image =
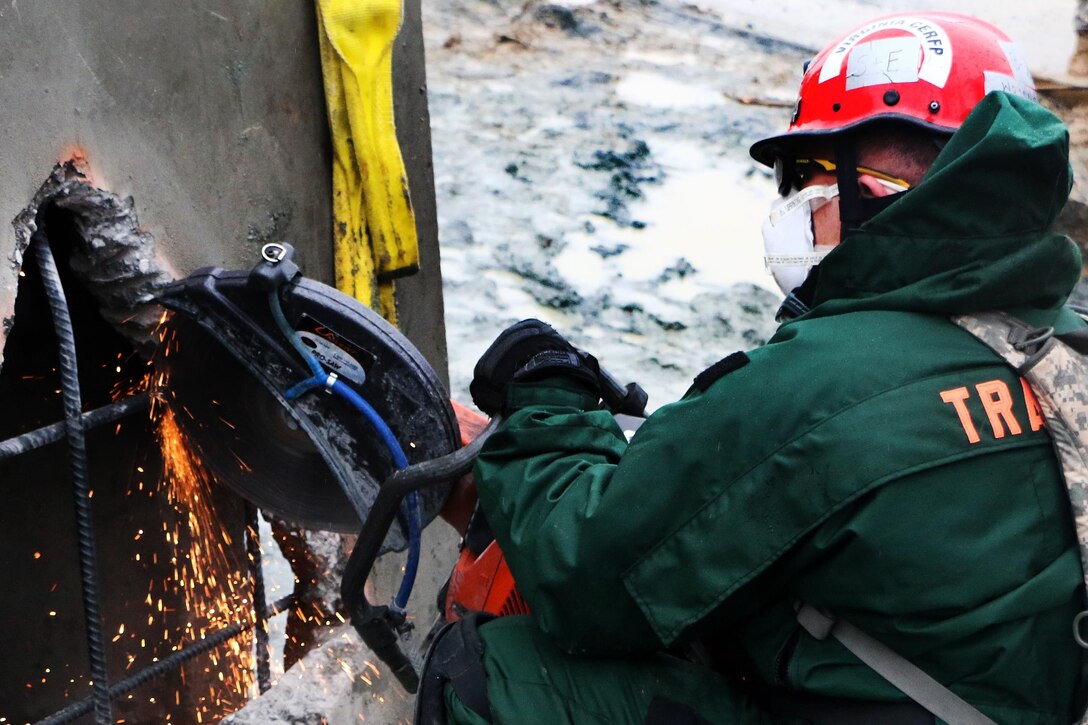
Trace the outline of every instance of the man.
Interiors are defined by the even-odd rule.
[[[948,320],[951,315],[999,309],[1061,334],[1084,324],[1062,305],[1079,275],[1079,254],[1068,238],[1048,232],[1070,189],[1066,128],[1037,104],[1023,63],[1001,31],[975,19],[943,12],[884,17],[855,29],[823,51],[807,69],[789,132],[755,144],[752,156],[776,169],[781,194],[764,229],[769,263],[787,295],[781,328],[764,348],[730,355],[698,376],[687,396],[651,415],[629,443],[599,402],[596,367],[542,322],[522,322],[502,334],[477,365],[472,394],[483,411],[507,417],[481,454],[475,473],[480,501],[533,615],[495,619],[464,636],[480,650],[486,687],[474,689],[452,676],[443,693],[452,722],[655,722],[934,722],[933,716],[837,640],[798,620],[798,610],[828,612],[886,646],[971,707],[1000,723],[1068,723],[1075,719],[1082,654],[1073,638],[1073,620],[1083,607],[1082,572],[1060,469],[1031,390],[993,352]]]

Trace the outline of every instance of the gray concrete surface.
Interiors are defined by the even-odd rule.
[[[409,182],[415,215],[421,263],[419,273],[396,282],[396,295],[399,327],[433,365],[444,383],[449,386],[447,349],[437,215],[434,187],[434,175],[423,37],[421,27],[421,0],[403,0],[404,19],[394,50],[394,102],[398,137]]]
[[[299,244],[308,273],[327,280],[331,275],[328,156],[314,14],[308,5],[288,1],[147,3],[136,0],[94,0],[76,3],[46,0],[32,3],[9,2],[0,11],[0,103],[6,110],[0,122],[4,143],[0,152],[0,219],[11,219],[26,205],[54,164],[78,146],[87,158],[96,183],[123,196],[133,195],[143,224],[157,240],[159,257],[178,275],[206,265],[246,266],[265,240],[287,238]],[[0,279],[0,317],[10,317],[19,250],[10,249],[10,235],[4,232],[1,251],[8,262]]]
[[[332,281],[329,151],[313,5],[286,0],[149,3],[138,0],[34,1],[3,0],[0,11],[0,179],[0,220],[12,220],[26,207],[57,161],[69,158],[76,147],[86,156],[95,183],[123,197],[132,195],[141,222],[157,242],[157,253],[165,268],[180,276],[202,266],[249,267],[263,242],[284,239],[297,244],[306,274],[323,281]],[[405,281],[398,302],[407,332],[444,377],[445,351],[422,46],[417,3],[408,2],[405,27],[396,49],[398,132],[408,149],[405,155],[419,224],[424,269],[417,278]],[[10,228],[0,228],[0,317],[5,332],[10,325],[21,253]]]

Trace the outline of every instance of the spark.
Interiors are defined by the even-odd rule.
[[[203,465],[200,450],[185,435],[177,421],[167,372],[149,373],[144,386],[149,388],[152,412],[162,456],[162,474],[152,494],[165,496],[167,513],[160,533],[172,550],[167,559],[169,574],[160,582],[151,582],[144,602],[149,628],[158,617],[163,625],[161,646],[175,652],[236,622],[248,623],[253,621],[248,572],[229,556],[221,541],[232,542],[215,508],[212,492],[215,483]],[[200,697],[188,716],[178,718],[190,722],[217,722],[246,703],[256,692],[252,634],[236,637],[207,656],[215,670],[207,669],[208,697]],[[185,616],[178,625],[172,625],[167,613],[174,611],[175,595]],[[176,351],[176,339],[164,338],[163,348]],[[134,538],[140,542],[146,532],[140,528]],[[175,692],[174,705],[181,706],[180,692]]]
[[[157,365],[148,366],[143,377],[124,376],[109,391],[115,400],[146,392],[150,401],[149,418],[155,430],[162,465],[148,474],[143,466],[136,466],[129,495],[143,491],[151,498],[163,498],[161,529],[136,529],[130,533],[135,560],[147,562],[145,571],[155,572],[127,623],[115,623],[114,643],[120,641],[126,669],[138,669],[236,623],[253,623],[251,582],[231,536],[215,507],[213,488],[216,484],[202,464],[201,450],[185,436],[174,414],[183,410],[172,397],[168,371],[162,368],[160,355]],[[206,668],[199,684],[207,693],[201,697],[190,680],[198,670],[180,670],[181,687],[171,695],[148,700],[164,709],[160,722],[218,722],[257,694],[252,634],[242,634],[204,655],[214,668]],[[178,340],[169,327],[161,326],[158,334],[163,354],[178,353]],[[112,366],[118,374],[135,364],[133,358],[119,358]],[[161,558],[155,550],[140,549],[164,546],[169,547]]]

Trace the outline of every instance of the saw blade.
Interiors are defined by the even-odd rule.
[[[368,420],[344,400],[315,389],[288,402],[284,392],[312,374],[282,334],[270,312],[267,293],[249,282],[248,272],[203,269],[170,286],[158,299],[175,312],[167,324],[170,340],[157,363],[166,375],[165,395],[185,435],[217,478],[262,508],[304,527],[358,533],[383,481],[396,470],[391,452]],[[448,395],[431,366],[401,333],[363,305],[326,285],[302,278],[280,291],[282,307],[288,324],[325,367],[369,403],[390,429],[411,464],[430,460],[455,450],[460,438]],[[450,488],[446,481],[419,491],[424,525],[438,515]],[[407,543],[405,520],[388,531],[384,549],[402,549]]]
[[[315,445],[291,411],[234,358],[219,351],[217,343],[187,319],[177,316],[169,322],[178,350],[165,361],[165,395],[189,444],[217,479],[267,512],[307,528],[356,532],[361,519],[322,459]]]

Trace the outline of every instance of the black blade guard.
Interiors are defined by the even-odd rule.
[[[267,292],[250,282],[248,272],[203,269],[165,289],[159,301],[175,312],[169,320],[157,364],[166,375],[162,391],[183,432],[215,477],[261,508],[303,527],[357,533],[377,494],[379,484],[395,470],[392,455],[367,420],[347,402],[318,388],[288,402],[283,392],[312,374],[279,330],[271,313]],[[453,452],[459,441],[457,423],[446,392],[433,369],[405,337],[374,312],[329,286],[303,278],[282,288],[280,296],[286,319],[326,368],[363,397],[387,423],[412,464]],[[449,491],[449,485],[421,490],[423,524],[435,518]],[[384,549],[400,550],[406,547],[406,524],[402,521],[386,536]]]

